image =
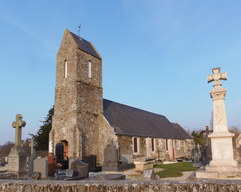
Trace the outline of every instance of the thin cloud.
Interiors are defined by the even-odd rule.
[[[228,105],[228,107],[232,106],[239,105],[241,104],[241,101],[237,101],[239,102],[233,103]]]

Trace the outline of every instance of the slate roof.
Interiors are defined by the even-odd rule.
[[[101,60],[102,60],[102,59],[93,47],[90,42],[89,42],[82,38],[71,32],[70,32],[74,39],[78,45],[78,48],[85,52],[86,52]]]
[[[105,99],[103,99],[103,114],[111,126],[114,127],[114,130],[117,135],[135,136],[159,138],[178,139],[182,140],[187,139],[193,139],[179,124],[171,123],[165,116],[149,112],[121,104]]]

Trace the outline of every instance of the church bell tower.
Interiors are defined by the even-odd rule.
[[[70,157],[77,157],[81,159],[85,156],[93,154],[98,155],[98,144],[95,143],[98,141],[99,134],[98,117],[103,110],[103,100],[102,77],[102,59],[101,57],[91,42],[89,42],[66,29],[57,55],[56,68],[56,75],[55,98],[54,113],[52,127],[49,136],[49,153],[55,154],[55,147],[57,143],[63,143],[64,147],[64,155]]]

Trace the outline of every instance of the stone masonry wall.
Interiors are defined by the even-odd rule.
[[[120,155],[129,155],[133,154],[133,158],[135,159],[135,158],[143,156],[147,156],[147,142],[150,142],[148,146],[151,146],[151,138],[136,137],[138,142],[138,152],[134,154],[134,149],[133,138],[135,137],[127,136],[122,136],[118,135],[118,139],[120,146],[121,150],[120,151]],[[168,150],[166,150],[166,139],[156,138],[154,138],[154,151],[151,151],[150,154],[152,157],[156,157],[158,159],[162,160],[166,159],[167,160],[171,159],[173,151],[172,147],[172,143],[170,139],[168,142]],[[185,155],[184,144],[185,146],[186,141],[184,140],[178,140],[174,140],[175,158],[181,157]],[[180,143],[179,147],[178,149],[177,142],[179,141]]]
[[[159,191],[172,192],[178,191],[179,192],[228,192],[237,192],[241,191],[241,185],[239,180],[210,180],[188,181],[172,181],[168,180],[150,181],[132,181],[128,180],[116,181],[89,181],[85,180],[79,181],[43,181],[45,180],[37,181],[29,181],[4,180],[0,180],[0,191],[7,192],[34,192],[38,191],[45,192],[66,191],[71,192],[110,192],[114,191],[123,192],[155,192]]]
[[[118,150],[119,146],[119,145],[117,137],[115,134],[113,126],[112,128],[109,123],[101,112],[99,112],[99,140],[98,138],[99,155],[97,157],[97,162],[101,165],[103,164],[104,160],[104,150],[109,143],[113,142],[113,143]]]

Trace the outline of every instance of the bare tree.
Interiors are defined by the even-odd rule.
[[[241,132],[239,128],[235,126],[231,126],[233,127],[229,128],[229,132],[236,134],[235,135],[232,139],[233,141],[233,146],[236,147],[236,140],[239,135]]]
[[[10,152],[12,147],[14,146],[14,143],[10,141],[9,141],[5,143],[2,147],[0,151],[0,158],[2,158],[9,155]]]

